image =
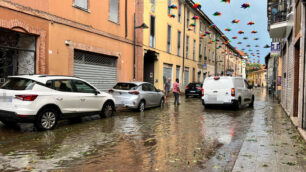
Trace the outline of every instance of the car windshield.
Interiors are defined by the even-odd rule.
[[[34,84],[35,84],[35,82],[31,80],[23,78],[10,78],[0,87],[1,89],[12,90],[30,90],[32,89]]]
[[[133,90],[137,89],[137,85],[132,83],[117,83],[117,84],[114,88],[114,89],[123,90]]]
[[[201,87],[203,85],[200,83],[191,83],[187,86],[190,87]]]

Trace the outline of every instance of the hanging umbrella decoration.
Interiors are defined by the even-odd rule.
[[[254,30],[250,33],[255,34],[259,32],[255,30]]]
[[[242,42],[238,42],[237,44],[242,44]]]
[[[175,18],[177,16],[174,14],[169,14],[168,16],[171,18]]]
[[[223,13],[216,11],[218,12],[213,13],[213,16],[221,16],[222,14]]]
[[[258,45],[254,46],[257,47],[261,47]]]
[[[232,39],[239,39],[237,38],[239,37],[236,36],[232,37]]]
[[[237,19],[236,19],[232,21],[233,24],[237,24],[241,21]]]
[[[172,4],[172,6],[171,4],[168,8],[170,9],[170,11],[174,9],[178,9],[177,5]],[[171,18],[175,18],[177,16],[174,14],[169,14],[168,16]]]
[[[204,34],[204,36],[205,36],[212,34],[208,31],[207,30]]]
[[[197,25],[194,23],[192,23],[188,26],[191,27],[195,27]]]
[[[228,32],[232,30],[230,28],[226,28],[226,29],[224,30]]]
[[[241,5],[241,8],[247,9],[245,8],[250,8],[250,4],[249,3],[245,3]]]
[[[193,31],[193,29],[192,28],[188,28],[188,31]]]
[[[241,34],[244,34],[244,31],[241,30],[237,33]]]
[[[250,45],[246,45],[246,47],[252,47]]]
[[[214,24],[212,24],[208,27],[215,28],[216,28],[216,25]]]
[[[195,3],[193,6],[194,9],[200,9],[201,8],[201,4],[199,3]]]
[[[259,40],[259,38],[254,38],[254,40]]]
[[[254,25],[256,23],[252,21],[247,24],[249,25]]]
[[[230,0],[221,0],[221,2],[228,3],[230,3]]]
[[[213,40],[211,40],[207,43],[210,44],[214,43],[213,42]]]
[[[192,20],[196,20],[199,19],[199,16],[194,16],[193,15]]]
[[[249,38],[247,37],[242,38],[245,40],[246,40]]]

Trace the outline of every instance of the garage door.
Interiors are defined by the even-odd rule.
[[[112,88],[116,84],[117,80],[117,61],[116,57],[112,57],[104,55],[81,51],[76,50],[74,54],[74,75],[89,82],[102,91],[107,91]]]
[[[189,83],[189,68],[186,67],[185,69],[184,78],[184,86],[187,86]]]

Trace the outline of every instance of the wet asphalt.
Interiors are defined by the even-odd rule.
[[[223,171],[231,171],[234,165],[253,120],[256,109],[270,107],[277,102],[268,100],[264,89],[257,89],[253,91],[256,96],[255,108],[245,107],[239,110],[222,107],[216,107],[208,109],[203,108],[200,98],[193,98],[185,99],[181,96],[181,105],[174,107],[172,98],[166,103],[165,107],[149,109],[142,113],[126,110],[118,110],[114,117],[101,119],[98,115],[75,120],[61,121],[55,130],[46,132],[38,132],[32,124],[21,124],[12,128],[7,127],[0,123],[0,171],[106,171],[110,172],[119,171],[214,171],[218,167],[222,167]]]

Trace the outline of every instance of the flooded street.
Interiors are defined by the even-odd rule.
[[[204,109],[199,98],[181,99],[181,106],[175,107],[172,99],[162,108],[150,109],[142,113],[122,110],[118,111],[114,117],[101,119],[97,116],[82,119],[82,121],[61,121],[55,130],[46,132],[36,132],[32,124],[22,124],[15,128],[8,128],[0,123],[0,171],[110,171],[227,171],[231,171],[246,139],[250,139],[248,133],[253,132],[249,129],[254,123],[255,115],[265,114],[269,117],[258,120],[260,125],[273,128],[266,133],[283,131],[297,133],[278,105],[267,97],[264,89],[257,89],[255,107],[250,109],[246,107],[238,111],[221,107],[210,109]],[[290,141],[297,145],[294,156],[298,161],[296,166],[305,165],[305,143],[296,141],[289,136]],[[282,122],[287,121],[286,129],[270,123],[276,118],[282,118]],[[273,114],[266,111],[273,109]],[[279,127],[279,131],[275,130],[274,126]],[[291,146],[284,144],[284,148]],[[270,116],[277,113],[276,117]]]

